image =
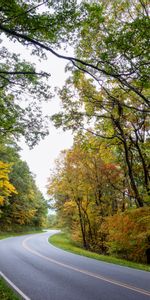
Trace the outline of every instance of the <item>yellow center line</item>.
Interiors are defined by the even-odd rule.
[[[52,263],[56,264],[60,266],[71,270],[77,272],[81,273],[86,275],[103,281],[119,286],[136,292],[142,294],[146,295],[150,297],[150,291],[145,290],[125,283],[123,283],[119,281],[114,280],[110,278],[105,277],[98,274],[94,273],[81,269],[77,268],[67,264],[59,262],[60,261],[55,260],[44,255],[34,250],[27,245],[27,241],[28,241],[33,238],[31,237],[27,237],[22,243],[23,248],[30,252],[31,253],[39,257]]]

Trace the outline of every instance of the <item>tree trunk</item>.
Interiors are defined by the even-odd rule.
[[[77,204],[79,215],[80,224],[82,236],[83,246],[86,250],[88,248],[87,245],[86,239],[86,235],[83,222],[82,217],[81,209],[80,204],[80,199],[78,198],[76,202]]]
[[[136,199],[136,203],[137,207],[143,207],[143,201],[139,194],[139,192],[136,185],[134,177],[133,172],[132,166],[130,161],[128,147],[126,137],[120,123],[120,121],[118,118],[116,121],[112,115],[112,119],[114,124],[117,128],[119,131],[119,133],[121,136],[122,143],[124,148],[125,156],[126,161],[128,170],[128,174],[130,181],[131,187],[133,191],[135,199]]]

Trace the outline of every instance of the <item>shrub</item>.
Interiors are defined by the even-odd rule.
[[[108,239],[107,243],[109,251],[109,254],[137,262],[141,262],[144,263],[149,262],[150,242],[150,208],[142,208],[130,210],[125,212],[121,214],[117,214],[111,217],[107,217]]]

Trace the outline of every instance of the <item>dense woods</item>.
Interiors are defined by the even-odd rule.
[[[147,262],[147,256],[146,252],[149,247],[150,219],[150,208],[147,201],[143,208],[139,208],[136,200],[131,193],[130,183],[115,146],[113,148],[101,138],[95,137],[90,133],[86,134],[80,133],[76,137],[72,148],[62,152],[56,163],[56,167],[49,180],[48,191],[52,198],[51,203],[51,207],[55,208],[57,215],[57,224],[70,232],[72,239],[79,242],[86,249],[94,251],[103,254],[111,254],[135,261]]]
[[[149,155],[149,114],[150,110],[149,93],[149,49],[150,33],[149,8],[147,0],[130,0],[54,1],[23,1],[15,0],[8,2],[1,0],[0,27],[3,39],[7,38],[22,45],[41,60],[46,58],[48,52],[67,62],[66,70],[70,75],[61,89],[57,89],[57,93],[61,100],[61,111],[50,118],[57,128],[61,127],[65,130],[72,130],[74,134],[74,143],[71,149],[63,151],[56,162],[56,167],[50,177],[48,185],[48,192],[51,198],[51,206],[55,208],[59,225],[66,228],[71,234],[73,239],[81,243],[84,248],[101,253],[115,255],[132,260],[145,262],[149,261],[150,243],[150,182],[149,168],[150,164]],[[2,46],[1,51],[2,61],[0,67],[0,108],[1,112],[0,131],[1,150],[0,154],[1,190],[0,194],[1,212],[1,221],[3,225],[8,225],[14,222],[20,224],[35,223],[39,225],[45,212],[45,203],[35,185],[34,180],[26,164],[20,160],[16,147],[12,142],[12,138],[16,143],[20,136],[24,136],[29,146],[33,146],[48,133],[47,117],[42,117],[41,106],[42,100],[47,100],[52,97],[46,80],[50,74],[37,70],[34,65]],[[70,46],[74,49],[74,55],[69,56]]]
[[[9,141],[9,143],[5,144],[0,143],[0,209],[0,231],[8,231],[15,230],[19,231],[24,230],[28,228],[41,228],[46,224],[47,208],[48,206],[41,193],[36,186],[33,174],[30,171],[28,166],[26,162],[22,161],[18,153],[18,148],[14,143]]]

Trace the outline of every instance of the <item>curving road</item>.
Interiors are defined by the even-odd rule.
[[[40,234],[16,237],[6,239],[0,241],[0,271],[16,286],[27,296],[23,299],[40,300],[146,300],[150,299],[150,273],[129,268],[106,263],[73,254],[59,249],[53,246],[48,243],[48,237],[58,231],[51,230],[51,231]]]

